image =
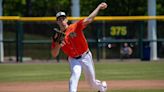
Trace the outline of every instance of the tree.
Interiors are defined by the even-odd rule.
[[[66,12],[68,14],[66,15],[71,15],[71,0],[3,0],[3,10],[4,8],[3,14],[6,16],[55,16],[56,13],[61,10]],[[99,15],[114,16],[130,16],[143,15],[147,15],[147,0],[105,0],[109,5],[109,7],[105,10],[104,11],[99,13]],[[81,0],[80,2],[81,16],[85,16],[89,15],[102,0]],[[163,15],[164,13],[162,6],[164,6],[164,0],[157,0],[157,15]]]
[[[70,9],[70,0],[69,1],[67,0],[4,0],[3,4],[4,12],[4,16],[39,16],[37,17],[42,16],[55,16],[56,13],[60,10],[67,12],[68,14],[72,14],[70,12],[71,7]]]

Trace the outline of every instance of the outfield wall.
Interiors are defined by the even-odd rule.
[[[137,58],[144,59],[144,53],[148,54],[150,53],[145,51],[149,46],[150,41],[151,42],[155,40],[148,40],[147,37],[147,21],[150,20],[157,20],[157,39],[156,41],[158,45],[157,52],[159,58],[163,58],[164,56],[162,53],[164,53],[164,34],[163,28],[164,26],[164,16],[99,16],[95,18],[95,22],[94,22],[87,27],[84,32],[89,43],[90,50],[95,53],[93,53],[93,57],[97,59],[97,60],[102,59],[107,59],[120,58],[120,48],[122,44],[126,42],[131,46],[133,50],[133,55],[129,58]],[[16,57],[16,61],[22,61],[22,57],[30,57],[33,59],[55,59],[51,56],[50,52],[51,38],[52,29],[55,27],[58,27],[55,22],[55,17],[28,17],[8,16],[2,16],[4,17],[0,17],[0,18],[3,22],[3,39],[4,47],[4,57],[9,57],[14,56]],[[69,20],[79,20],[84,18],[86,17],[68,17]],[[58,58],[66,59],[66,56],[61,52]],[[108,47],[111,46],[110,48]]]

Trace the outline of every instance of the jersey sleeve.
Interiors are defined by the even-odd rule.
[[[79,30],[83,31],[84,27],[85,29],[87,25],[84,25],[83,22],[84,19],[81,20],[77,22],[78,30],[81,31]]]

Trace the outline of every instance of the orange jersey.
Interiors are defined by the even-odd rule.
[[[66,35],[64,40],[66,44],[62,47],[63,52],[68,56],[73,57],[74,57],[78,56],[82,54],[88,50],[88,44],[85,37],[83,33],[83,30],[86,26],[83,25],[83,20],[81,20],[73,24],[69,25],[70,26],[66,29],[65,33]],[[55,47],[55,43],[53,42],[52,41],[52,46],[50,47],[54,48]]]

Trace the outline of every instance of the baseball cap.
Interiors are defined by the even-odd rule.
[[[59,12],[56,14],[56,18],[58,18],[62,16],[66,17],[66,16],[65,12]]]

